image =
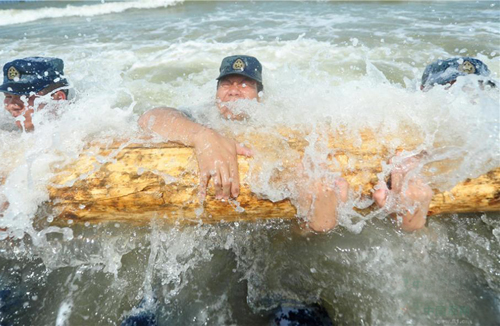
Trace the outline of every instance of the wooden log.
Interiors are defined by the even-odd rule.
[[[434,215],[446,213],[459,213],[500,211],[500,167],[493,170],[474,179],[468,179],[460,183],[450,190],[442,193],[437,193],[433,196],[429,211],[429,215]]]
[[[57,174],[49,188],[50,202],[61,224],[69,218],[77,222],[124,222],[143,225],[154,218],[170,223],[208,223],[279,218],[287,219],[296,217],[296,210],[288,199],[274,202],[251,192],[249,184],[255,181],[267,162],[279,163],[283,168],[274,181],[277,185],[286,173],[293,175],[295,167],[304,154],[304,148],[310,143],[305,139],[309,132],[292,132],[280,129],[278,136],[251,134],[236,136],[239,141],[245,140],[259,154],[254,158],[239,157],[239,167],[242,183],[240,194],[237,201],[222,202],[215,200],[211,191],[202,206],[197,197],[198,176],[196,159],[191,148],[169,143],[143,144],[126,144],[118,142],[106,146],[94,145],[75,162],[67,166],[54,168]],[[375,131],[364,131],[354,136],[338,130],[325,137],[316,137],[313,147],[326,158],[328,168],[341,174],[360,195],[367,196],[378,181],[377,174],[382,171],[382,163],[401,149],[412,150],[422,144],[422,139],[403,128],[398,137],[375,137]],[[500,211],[500,167],[476,179],[466,180],[447,192],[434,194],[429,214],[456,213],[486,211]],[[453,169],[455,162],[439,163],[433,165],[434,173]]]

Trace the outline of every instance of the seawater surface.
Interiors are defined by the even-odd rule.
[[[0,200],[11,203],[0,222],[9,231],[1,233],[0,322],[9,325],[115,325],[135,311],[150,308],[156,311],[160,325],[269,325],[269,312],[284,302],[322,303],[337,325],[500,325],[500,222],[498,213],[437,216],[429,220],[427,229],[411,234],[402,233],[381,211],[364,220],[353,209],[371,204],[353,191],[335,231],[322,235],[297,233],[295,223],[277,220],[268,222],[166,227],[154,224],[139,228],[125,224],[48,226],[45,220],[52,219],[44,204],[48,197],[46,187],[53,175],[50,165],[68,163],[82,152],[90,140],[138,138],[137,118],[146,110],[159,106],[177,107],[205,117],[207,126],[239,133],[258,130],[273,133],[277,126],[313,129],[342,127],[354,135],[366,128],[374,128],[384,135],[395,134],[404,124],[424,141],[418,149],[429,153],[426,163],[449,159],[457,163],[452,172],[428,174],[426,181],[436,189],[446,190],[465,178],[472,178],[499,166],[499,89],[481,90],[474,75],[459,79],[452,88],[436,87],[428,92],[420,92],[420,77],[426,65],[437,59],[459,56],[475,56],[488,65],[496,81],[500,72],[500,4],[495,1],[465,2],[204,2],[160,1],[95,2],[38,1],[34,2],[0,2],[0,64],[27,56],[56,56],[65,60],[65,72],[74,89],[72,102],[54,112],[46,109],[35,114],[35,133],[17,132],[14,119],[4,110],[0,113]],[[255,55],[263,64],[264,88],[261,103],[245,103],[236,108],[250,115],[246,123],[222,121],[214,108],[215,80],[222,57],[235,54]],[[264,174],[251,188],[273,199],[283,196]],[[308,150],[308,160],[321,163],[327,158],[313,143]],[[260,162],[270,170],[278,163]]]

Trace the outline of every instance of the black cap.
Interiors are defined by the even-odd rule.
[[[218,80],[226,76],[235,74],[245,76],[256,81],[262,85],[262,66],[258,60],[255,57],[243,55],[235,55],[233,56],[225,57],[222,61],[220,68],[220,74],[217,79]]]
[[[58,58],[44,57],[27,57],[29,58],[19,59],[6,63],[3,68],[3,75],[4,73],[3,83],[0,87],[0,92],[9,93],[17,95],[28,95],[31,93],[36,93],[51,85],[56,84],[68,85],[67,81],[64,77],[64,61]]]

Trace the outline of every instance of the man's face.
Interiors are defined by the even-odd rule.
[[[60,90],[53,93],[50,97],[38,102],[35,107],[36,100],[46,95],[47,91],[43,90],[38,93],[29,97],[25,95],[17,95],[6,93],[4,93],[4,108],[15,118],[21,116],[25,119],[20,118],[24,121],[16,121],[16,124],[20,130],[24,128],[27,131],[33,131],[34,127],[32,119],[32,116],[35,110],[41,110],[48,104],[47,100],[66,100],[67,98],[66,93]]]
[[[221,102],[231,102],[243,99],[251,100],[256,99],[258,100],[258,90],[256,81],[247,77],[239,75],[230,75],[221,79],[218,86],[216,96],[218,102],[218,106],[221,113],[226,119],[240,120],[244,118],[243,116],[235,115],[225,106],[221,105]]]
[[[16,118],[20,116],[24,116],[24,121],[16,121],[16,125],[21,129],[24,127],[26,131],[30,131],[34,128],[32,120],[32,116],[34,111],[34,103],[38,95],[33,95],[28,97],[24,95],[17,95],[6,93],[4,93],[4,107],[12,116]]]

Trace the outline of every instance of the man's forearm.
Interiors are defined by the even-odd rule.
[[[168,141],[180,143],[187,146],[194,146],[195,136],[207,128],[190,120],[179,111],[171,108],[156,108],[146,112],[140,117],[138,122],[140,127],[144,130],[148,132],[157,134]]]

